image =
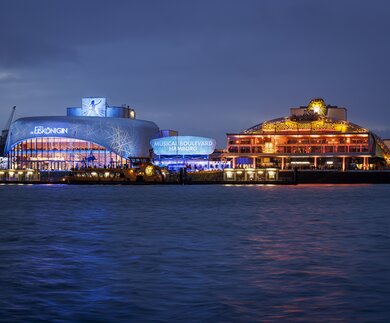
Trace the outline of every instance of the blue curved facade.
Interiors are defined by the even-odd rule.
[[[9,152],[12,147],[19,142],[28,139],[40,137],[49,137],[77,139],[93,142],[100,145],[124,158],[135,157],[149,157],[150,140],[157,137],[159,129],[155,123],[148,121],[117,118],[81,117],[53,116],[46,116],[44,117],[32,117],[17,119],[11,126],[6,145],[6,152]]]
[[[22,118],[13,122],[9,130],[5,150],[8,161],[8,167],[16,169],[65,170],[81,167],[121,167],[128,164],[129,159],[140,158],[148,158],[150,154],[150,141],[158,136],[159,129],[155,123],[148,121],[127,118],[101,117],[86,116],[82,117],[62,116],[45,116],[43,117],[34,117]]]
[[[209,155],[213,153],[216,145],[216,140],[211,138],[200,137],[194,136],[171,136],[169,137],[159,138],[151,140],[150,144],[153,148],[154,154],[161,156],[190,155]]]

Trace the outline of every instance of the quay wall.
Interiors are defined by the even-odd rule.
[[[390,184],[390,170],[374,171],[343,171],[319,170],[297,170],[295,171],[290,170],[286,171],[279,171],[277,180],[271,181],[252,181],[248,180],[244,181],[223,181],[223,172],[219,171],[182,174],[172,174],[168,176],[164,182],[159,184],[238,184],[291,184],[368,184]],[[0,183],[28,183],[32,184],[53,183],[65,183],[63,179],[70,172],[45,172],[41,171],[39,175],[28,178],[24,175],[19,177],[7,178],[0,177]],[[97,184],[95,180],[84,184]]]
[[[297,184],[390,184],[390,171],[344,171],[346,172],[338,171],[323,171],[302,170],[295,172],[295,180]],[[292,170],[290,173],[294,173]]]

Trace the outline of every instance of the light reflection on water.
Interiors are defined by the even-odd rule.
[[[48,185],[20,186],[0,186],[1,209],[0,215],[0,317],[15,321],[49,320],[152,321],[263,321],[289,320],[320,321],[388,321],[390,314],[390,224],[389,185],[215,186],[82,186]]]

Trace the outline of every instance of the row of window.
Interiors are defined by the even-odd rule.
[[[368,147],[365,145],[354,146],[349,146],[279,146],[275,148],[270,148],[258,146],[251,147],[249,146],[243,146],[239,147],[235,146],[231,146],[228,148],[228,152],[233,153],[290,153],[294,154],[301,153],[360,153],[369,151]]]
[[[27,140],[15,145],[14,149],[19,150],[80,150],[105,150],[105,148],[96,144],[89,142],[76,139],[56,138],[35,138]]]
[[[319,138],[306,138],[308,137],[300,138],[285,138],[281,137],[275,138],[252,138],[238,139],[231,136],[228,140],[228,145],[259,145],[271,142],[276,142],[279,144],[364,144],[368,142],[368,137],[341,137]]]
[[[114,153],[107,150],[103,147],[93,143],[76,139],[52,138],[34,138],[22,142],[14,146],[8,155],[11,168],[53,169],[61,169],[61,170],[74,168],[91,166],[96,167],[117,167],[126,164],[126,159]]]

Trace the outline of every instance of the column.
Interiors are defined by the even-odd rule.
[[[363,157],[363,168],[364,170],[368,170],[368,157]]]
[[[236,157],[233,157],[232,160],[232,168],[236,168]]]
[[[346,157],[342,157],[342,171],[344,172],[346,169]]]
[[[316,170],[317,166],[317,157],[314,157],[314,167]]]
[[[281,169],[284,170],[285,166],[285,157],[282,157]]]
[[[256,157],[253,157],[252,160],[252,168],[256,168]]]

